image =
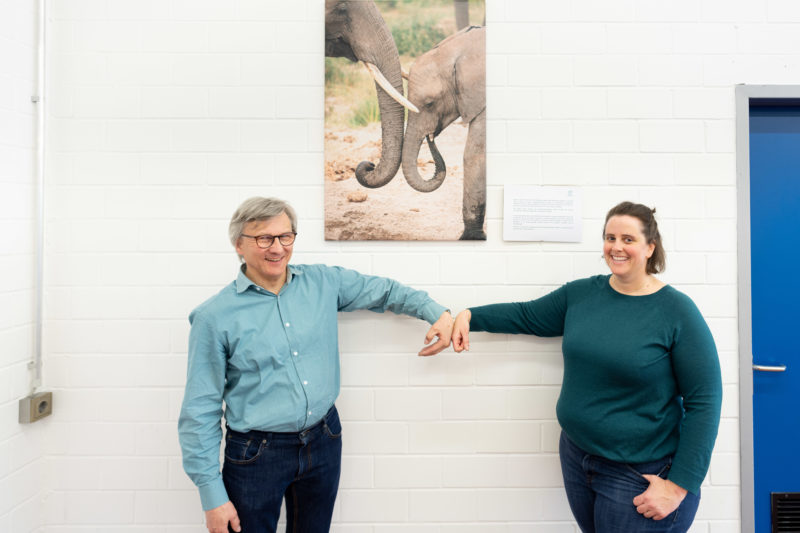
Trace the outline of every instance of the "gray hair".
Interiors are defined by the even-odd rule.
[[[285,201],[275,198],[253,197],[244,201],[237,209],[234,213],[229,224],[229,237],[232,244],[235,247],[243,231],[244,225],[250,222],[257,221],[267,220],[284,213],[289,217],[291,224],[291,228],[293,232],[297,232],[297,217],[293,208]]]

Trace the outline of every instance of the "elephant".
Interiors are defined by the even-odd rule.
[[[356,169],[356,179],[365,187],[376,188],[387,184],[396,174],[400,166],[404,123],[404,106],[415,109],[403,95],[400,60],[392,34],[372,0],[325,0],[325,56],[330,57],[345,57],[353,61],[363,61],[375,80],[381,118],[382,138],[382,148],[381,159],[377,164],[367,161],[360,162]]]
[[[443,40],[416,60],[410,68],[408,83],[408,99],[420,109],[419,113],[409,113],[403,145],[402,164],[403,174],[411,187],[420,192],[432,192],[441,185],[446,175],[446,165],[434,142],[435,137],[459,117],[469,125],[463,160],[464,177],[462,211],[464,229],[460,240],[486,240],[486,235],[483,230],[486,202],[486,164],[485,145],[486,141],[485,40],[485,27],[470,26]],[[427,140],[435,165],[434,177],[428,180],[421,178],[417,165],[422,140]]]

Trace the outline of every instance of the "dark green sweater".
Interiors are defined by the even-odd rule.
[[[527,302],[490,305],[472,308],[471,330],[553,337],[563,335],[564,379],[557,407],[557,416],[562,429],[581,448],[589,453],[622,463],[650,462],[674,453],[673,464],[668,476],[671,481],[696,494],[706,474],[719,425],[722,391],[719,362],[713,338],[700,312],[688,296],[667,285],[652,295],[632,296],[620,294],[610,287],[608,274],[574,281],[539,299]]]

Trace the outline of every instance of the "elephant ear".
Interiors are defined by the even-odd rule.
[[[463,49],[463,53],[458,57],[454,64],[454,71],[456,95],[456,101],[459,113],[464,122],[470,122],[486,108],[486,94],[485,43],[485,39],[476,33],[475,38]],[[469,30],[463,37],[472,37]]]

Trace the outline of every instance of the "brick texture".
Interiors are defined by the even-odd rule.
[[[455,311],[470,305],[537,297],[574,278],[604,272],[599,237],[605,210],[624,198],[657,206],[669,258],[664,280],[691,295],[705,315],[720,350],[726,394],[723,420],[694,531],[718,533],[739,530],[736,206],[734,83],[797,83],[799,9],[791,0],[542,2],[495,0],[487,3],[488,242],[475,244],[337,243],[323,240],[323,1],[48,0],[46,232],[45,263],[45,385],[58,396],[52,419],[26,428],[17,424],[17,399],[26,394],[33,348],[36,114],[28,99],[35,80],[35,2],[12,0],[0,3],[0,345],[0,530],[14,533],[139,532],[205,532],[198,495],[181,470],[176,428],[185,372],[188,311],[233,278],[237,262],[226,236],[227,219],[241,200],[255,194],[281,196],[295,205],[301,220],[296,261],[337,264],[395,278],[424,289]],[[359,312],[340,318],[342,394],[339,406],[345,431],[343,472],[333,531],[337,533],[575,533],[559,474],[554,406],[561,380],[560,341],[474,334],[471,353],[417,359],[426,325],[408,318]],[[583,188],[583,243],[503,243],[502,196],[504,184],[572,185]]]
[[[18,401],[30,393],[32,373],[27,364],[34,359],[34,344],[36,293],[36,241],[38,232],[37,211],[37,149],[36,140],[38,112],[44,103],[33,104],[31,98],[36,92],[37,67],[36,58],[37,42],[36,25],[38,14],[35,2],[14,1],[2,3],[0,17],[0,279],[0,343],[3,347],[0,357],[0,531],[31,533],[40,531],[47,521],[40,510],[48,489],[45,447],[52,420],[47,419],[31,426],[18,424]]]

